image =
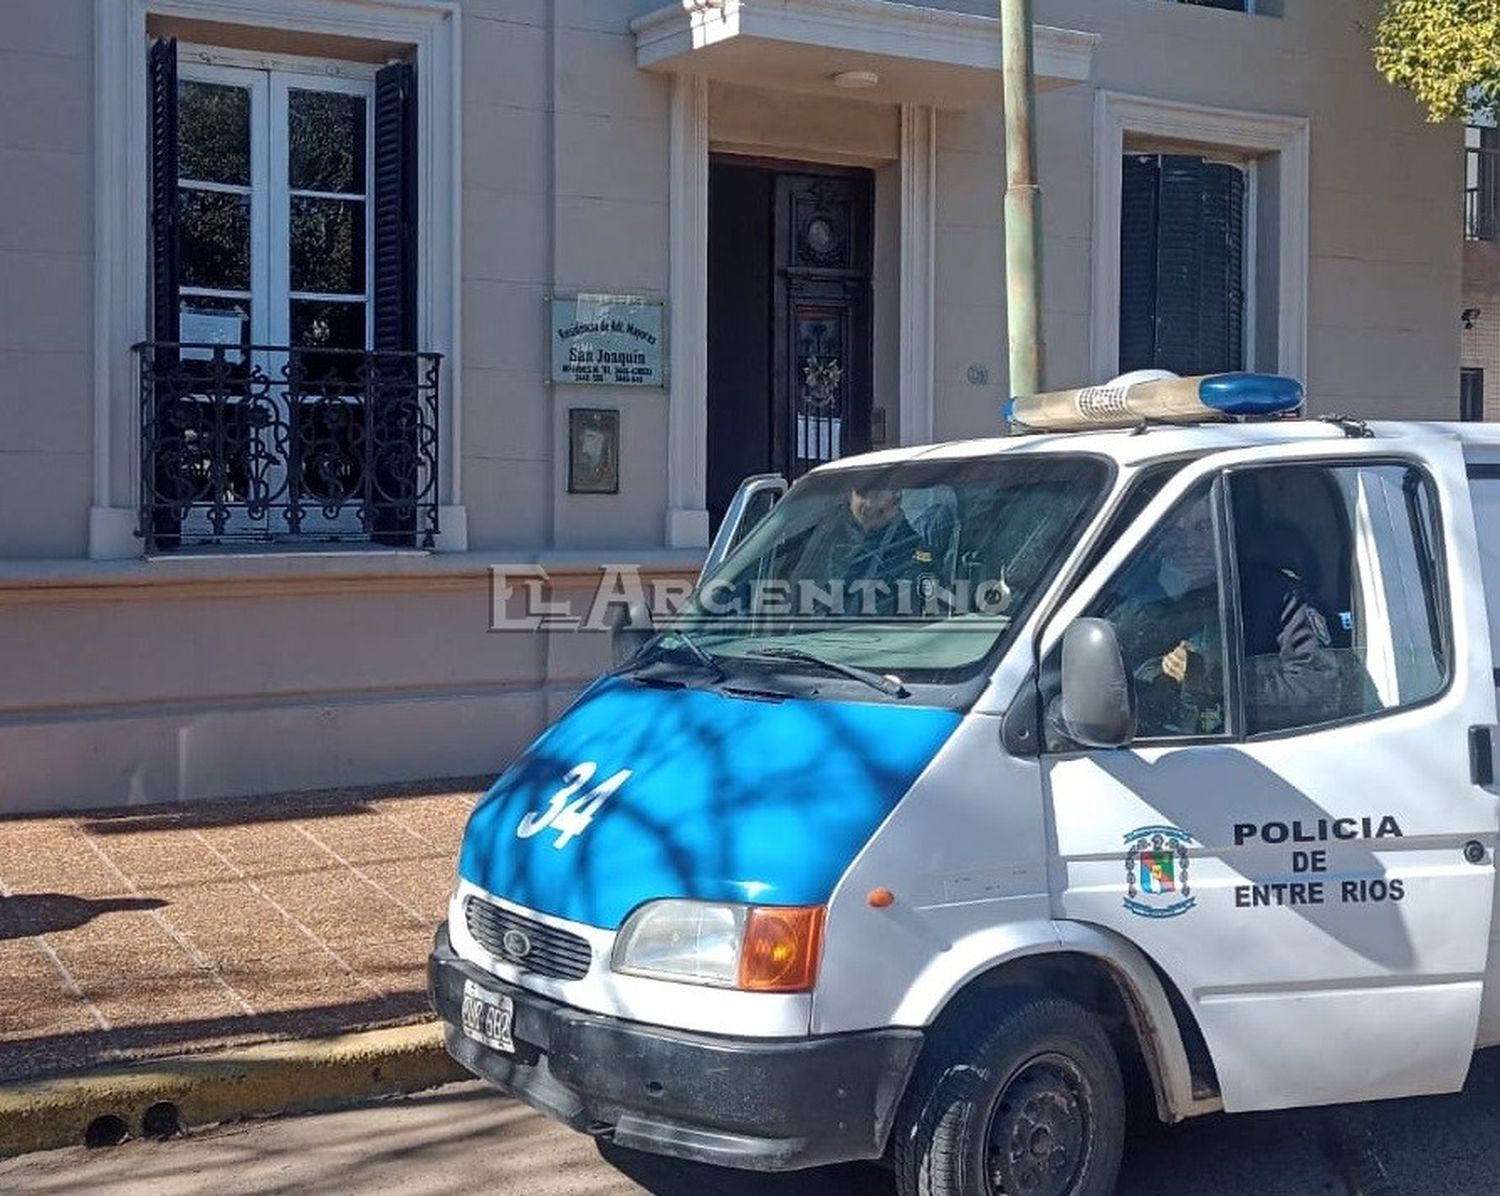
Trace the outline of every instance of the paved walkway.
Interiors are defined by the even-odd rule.
[[[425,963],[433,929],[444,915],[459,838],[483,783],[477,780],[314,793],[0,822],[0,1083],[107,1064],[253,1042],[399,1024],[426,1017]]]

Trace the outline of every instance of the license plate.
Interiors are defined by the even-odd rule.
[[[465,979],[461,1015],[463,1032],[468,1036],[497,1050],[509,1053],[514,1051],[512,1028],[514,1013],[513,1001],[507,996],[487,990],[471,980]]]

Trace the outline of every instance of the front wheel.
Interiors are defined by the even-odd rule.
[[[938,1033],[913,1079],[896,1128],[895,1161],[899,1196],[1109,1196],[1115,1186],[1124,1139],[1125,1101],[1118,1061],[1099,1020],[1076,1003],[1052,996],[1011,994],[1000,1008],[977,1006]]]

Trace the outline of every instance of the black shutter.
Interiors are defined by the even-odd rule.
[[[151,240],[151,337],[159,345],[141,369],[150,369],[154,376],[141,417],[148,459],[143,463],[141,479],[143,508],[140,527],[148,551],[171,551],[181,545],[180,508],[173,505],[183,499],[181,469],[172,469],[171,454],[164,443],[182,443],[186,401],[172,380],[180,360],[177,349],[159,346],[179,341],[178,134],[177,48],[175,38],[154,41],[149,49],[151,183],[149,220]]]
[[[179,246],[177,232],[178,133],[177,42],[173,39],[155,41],[150,48],[151,209],[150,218],[152,245],[152,338],[160,343],[178,341]]]
[[[1127,155],[1122,162],[1122,198],[1120,252],[1119,371],[1124,372],[1151,367],[1155,361],[1156,292],[1159,162],[1155,156]]]
[[[382,68],[376,75],[374,129],[373,227],[373,310],[374,348],[378,350],[416,350],[417,168],[415,67],[410,63],[397,63]]]
[[[1120,337],[1120,371],[1157,367],[1188,375],[1238,370],[1244,365],[1245,262],[1244,258],[1246,175],[1238,167],[1184,155],[1128,155],[1122,162]]]
[[[415,67],[407,62],[384,66],[376,75],[374,125],[373,216],[373,348],[377,351],[397,352],[417,350],[417,160]],[[411,470],[419,428],[416,389],[419,368],[414,360],[375,358],[370,385],[368,505],[369,526],[374,543],[408,547],[416,544],[416,479]]]
[[[1187,376],[1199,372],[1199,316],[1203,284],[1203,179],[1205,163],[1200,157],[1165,155],[1161,158],[1158,229],[1156,366]]]
[[[1227,371],[1243,370],[1245,363],[1245,281],[1247,268],[1254,268],[1244,259],[1247,179],[1244,171],[1233,166],[1224,165],[1217,168],[1225,178],[1224,201],[1227,208],[1225,224],[1225,253],[1226,263],[1224,300],[1226,307],[1224,349],[1221,368]]]

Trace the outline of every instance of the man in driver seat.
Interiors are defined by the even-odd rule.
[[[825,528],[807,556],[813,560],[827,560],[826,577],[844,582],[850,614],[887,615],[921,614],[933,603],[937,590],[936,554],[931,544],[915,529],[903,511],[900,490],[873,487],[850,490],[845,517],[841,517]]]

